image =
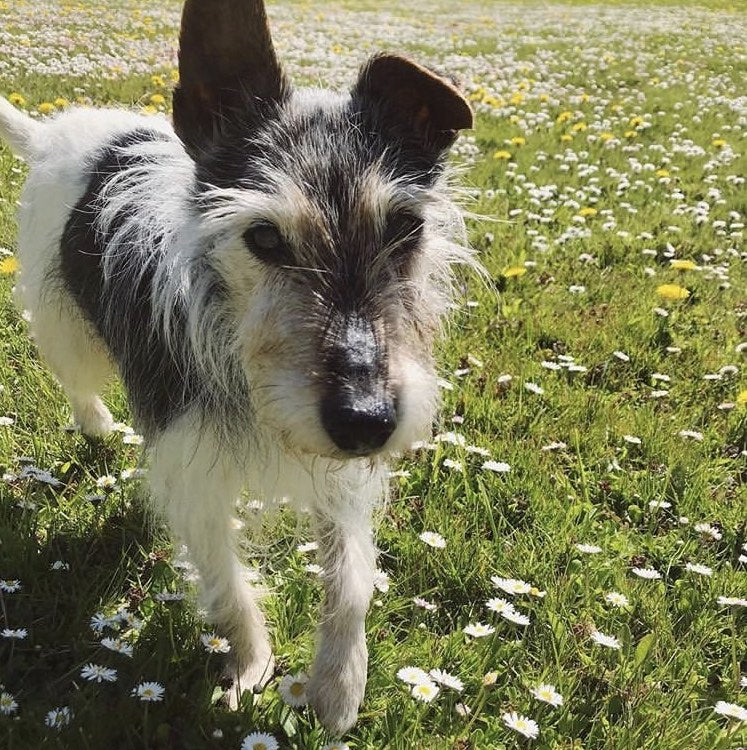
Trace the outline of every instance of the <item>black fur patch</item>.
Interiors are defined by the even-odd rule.
[[[201,397],[204,385],[194,367],[179,358],[168,346],[160,324],[155,320],[151,300],[153,273],[147,266],[143,269],[142,251],[134,246],[129,252],[125,243],[120,247],[111,276],[104,289],[102,256],[110,237],[125,219],[125,215],[113,222],[107,235],[95,229],[96,207],[107,180],[122,170],[138,163],[137,157],[123,155],[122,149],[139,143],[165,138],[160,134],[140,129],[119,137],[100,151],[90,169],[91,177],[85,193],[70,215],[61,240],[61,270],[64,283],[108,346],[124,380],[138,428],[147,435],[163,429],[176,417],[183,413]],[[177,330],[184,330],[184,314],[176,323]]]

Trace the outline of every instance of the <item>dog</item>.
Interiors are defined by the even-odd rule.
[[[144,436],[150,496],[200,571],[202,597],[211,620],[231,642],[233,684],[229,700],[236,707],[242,690],[259,690],[273,676],[273,657],[263,615],[237,555],[232,511],[243,487],[267,501],[288,498],[310,512],[317,535],[325,590],[317,650],[308,686],[309,700],[323,726],[338,736],[355,724],[368,673],[364,618],[372,595],[376,556],[371,519],[386,497],[389,460],[429,433],[438,400],[432,348],[453,298],[456,266],[477,266],[466,240],[462,214],[450,195],[446,157],[460,130],[472,127],[473,115],[468,101],[451,81],[398,54],[377,54],[365,63],[349,93],[293,88],[276,57],[262,0],[187,0],[182,12],[178,83],[173,94],[173,122],[116,109],[72,108],[42,123],[0,100],[0,134],[30,166],[19,212],[17,297],[39,349],[70,399],[75,420],[87,437],[107,436],[114,423],[98,393],[115,372],[124,381],[136,426]]]

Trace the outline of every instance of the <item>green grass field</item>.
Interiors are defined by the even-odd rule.
[[[493,280],[489,286],[469,276],[439,352],[444,403],[434,442],[401,458],[379,531],[380,567],[387,575],[368,615],[369,683],[359,723],[343,741],[355,749],[723,750],[747,746],[747,258],[744,224],[747,210],[747,9],[742,2],[686,3],[341,3],[270,2],[276,44],[296,81],[349,87],[364,56],[379,48],[403,50],[461,80],[478,114],[477,127],[455,147],[472,241]],[[312,553],[296,549],[310,538],[305,521],[282,513],[245,552],[270,591],[265,603],[278,659],[278,679],[232,714],[219,701],[220,660],[199,641],[210,630],[193,601],[194,586],[164,530],[148,516],[147,500],[133,473],[141,450],[120,433],[98,444],[63,429],[71,417],[61,391],[39,358],[9,294],[14,282],[15,211],[26,169],[3,145],[0,154],[0,631],[0,747],[8,749],[238,748],[251,732],[269,732],[284,749],[319,750],[330,742],[308,709],[287,707],[277,689],[280,676],[310,668],[320,587]],[[169,111],[179,3],[0,0],[0,92],[42,117],[75,101]],[[419,702],[396,673],[405,666],[445,670],[463,682],[462,691],[444,686],[431,702]],[[494,596],[510,600],[531,622],[516,625],[485,606]],[[539,735],[533,740],[508,726],[503,716],[513,711],[538,723]],[[163,701],[143,702],[131,690],[145,680],[164,686]],[[117,419],[130,423],[124,394],[115,383],[106,397]],[[115,682],[91,682],[80,673],[90,663],[117,670]],[[495,576],[531,583],[528,593],[505,593],[490,580]],[[530,692],[542,684],[554,685],[563,705],[546,704]],[[105,636],[132,645],[132,657],[105,648]],[[424,530],[441,534],[446,546],[431,547],[419,538]],[[256,514],[249,501],[240,511],[249,528]],[[509,472],[482,468],[487,459],[508,464]],[[469,635],[477,623],[491,626],[485,636]],[[594,632],[616,639],[597,644]]]

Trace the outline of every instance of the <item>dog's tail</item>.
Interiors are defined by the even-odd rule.
[[[6,141],[17,155],[27,159],[33,157],[36,152],[37,135],[44,126],[13,106],[9,101],[0,96],[0,138]]]

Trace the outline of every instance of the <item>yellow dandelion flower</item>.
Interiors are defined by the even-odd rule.
[[[147,115],[151,115],[156,114],[158,110],[155,106],[151,105],[145,105],[141,110],[142,113]]]
[[[14,256],[7,256],[0,261],[0,274],[9,275],[16,272],[19,268],[19,264],[17,258]]]
[[[727,145],[727,141],[725,139],[721,138],[717,138],[712,141],[712,145],[717,148],[722,148]]]
[[[511,138],[511,144],[517,146],[521,146],[525,145],[526,141],[527,140],[523,137],[519,136],[516,136]]]
[[[549,95],[542,93],[539,97],[540,102],[542,102],[544,103],[549,101]]]
[[[563,142],[568,142],[572,141],[573,137],[571,134],[565,133],[560,136],[560,140]]]
[[[511,158],[511,152],[504,150],[498,150],[493,154],[493,158],[497,160],[507,160]]]
[[[661,178],[665,178],[670,176],[670,172],[666,169],[661,168],[663,169],[660,169],[656,170],[656,176]]]
[[[26,107],[26,100],[20,93],[14,92],[8,95],[8,101],[12,104],[17,107]]]
[[[163,88],[165,85],[165,81],[162,75],[151,75],[151,83],[154,87]]]
[[[517,92],[511,96],[510,103],[516,106],[522,104],[524,100],[524,94],[520,92]]]
[[[37,108],[40,114],[45,115],[49,114],[57,109],[54,104],[50,102],[42,102]]]
[[[55,99],[54,103],[55,107],[62,109],[67,108],[65,107],[69,106],[69,101],[65,98],[63,97],[59,97]]]
[[[499,99],[491,95],[486,95],[482,96],[481,102],[486,105],[494,107],[498,107],[502,106],[503,102]]]
[[[526,81],[522,81],[518,86],[517,88],[521,91],[526,91],[529,87],[529,83]]]
[[[624,134],[625,137],[630,139],[633,138],[637,137],[637,132],[634,130],[626,130]]]
[[[671,268],[678,270],[693,270],[697,269],[697,264],[691,260],[683,259],[675,259],[670,261]]]
[[[179,80],[179,73],[178,69],[175,68],[170,71],[170,78],[172,82],[178,82]]]
[[[163,105],[166,101],[164,95],[156,93],[150,96],[150,100],[151,104],[156,106]]]
[[[736,398],[736,404],[743,406],[747,406],[747,389],[745,389],[740,391]]]
[[[509,122],[514,123],[518,123],[520,118],[516,114],[512,114],[509,118]]]
[[[581,103],[585,103],[589,102],[591,98],[589,94],[585,93],[582,93],[580,97]]]
[[[344,48],[339,44],[334,44],[331,49],[332,53],[335,54],[341,54],[344,50]]]
[[[572,112],[568,111],[563,111],[557,116],[556,121],[559,125],[566,122],[572,117]]]
[[[577,122],[572,126],[572,130],[575,132],[581,132],[586,131],[588,127],[586,123],[584,122]]]
[[[579,210],[579,215],[585,217],[589,217],[597,215],[598,211],[595,207],[585,207]]]
[[[599,139],[604,142],[610,141],[610,140],[614,139],[614,134],[608,131],[607,131],[600,133]]]
[[[644,122],[643,118],[639,116],[635,116],[630,119],[629,123],[632,127],[636,127],[640,125]]]
[[[507,268],[503,270],[502,275],[506,278],[510,278],[521,277],[527,273],[527,269],[523,266],[513,266]]]
[[[657,287],[656,291],[658,295],[668,300],[680,300],[687,299],[690,295],[690,291],[683,287],[673,284],[664,284]]]

